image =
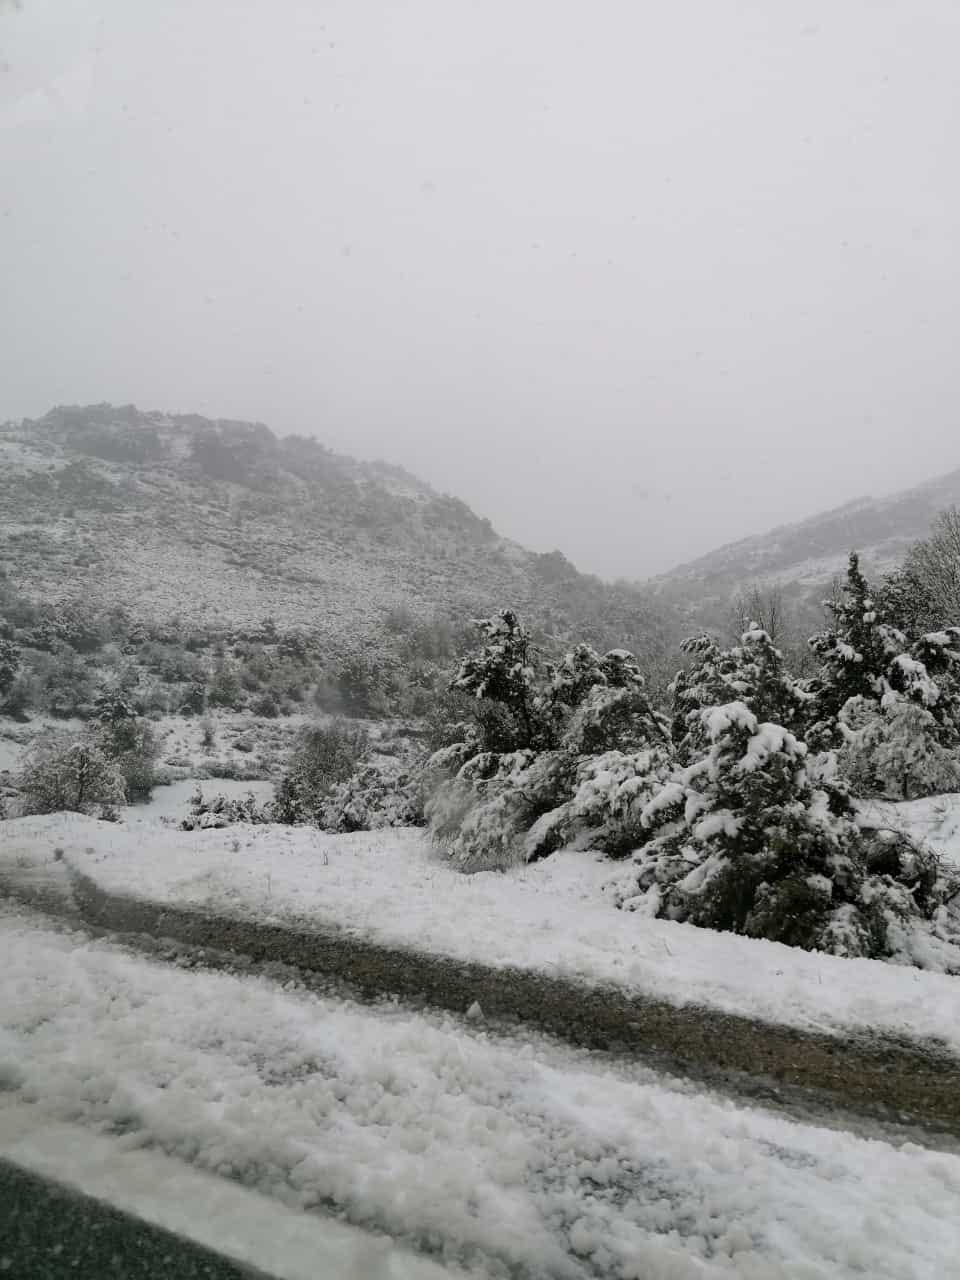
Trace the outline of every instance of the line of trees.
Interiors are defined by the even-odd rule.
[[[634,656],[619,649],[602,656],[582,645],[554,664],[535,652],[520,620],[509,610],[479,623],[482,644],[459,668],[452,687],[471,699],[470,712],[428,764],[434,781],[426,810],[434,838],[463,870],[505,868],[580,840],[615,857],[633,854],[616,894],[620,905],[657,916],[843,954],[916,958],[915,930],[925,933],[924,947],[960,942],[960,928],[950,910],[958,888],[932,855],[899,835],[865,829],[853,796],[913,797],[960,789],[960,626],[920,632],[896,624],[894,587],[873,595],[853,553],[843,588],[828,606],[829,626],[809,640],[814,674],[801,677],[789,669],[768,631],[751,619],[734,645],[701,634],[683,644],[686,664],[671,685],[669,713],[653,705]]]

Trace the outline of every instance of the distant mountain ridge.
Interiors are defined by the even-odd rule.
[[[136,620],[221,628],[254,626],[271,616],[279,626],[308,628],[335,647],[383,636],[397,610],[422,618],[478,615],[509,604],[526,615],[547,635],[629,646],[654,656],[669,647],[674,633],[643,588],[608,584],[579,572],[558,551],[539,555],[499,536],[490,523],[457,498],[441,495],[403,468],[382,462],[361,462],[300,436],[278,437],[263,424],[100,404],[56,407],[41,418],[0,424],[0,570],[24,593],[50,602],[81,600],[99,609],[121,607]]]
[[[883,574],[899,564],[912,543],[928,534],[934,517],[947,506],[960,504],[960,467],[930,481],[880,498],[862,497],[811,517],[727,544],[646,582],[659,599],[679,606],[688,616],[707,614],[728,604],[737,591],[755,584],[778,583],[799,602],[817,601],[833,576],[843,571],[850,550],[857,550],[869,575]]]

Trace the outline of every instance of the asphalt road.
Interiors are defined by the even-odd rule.
[[[6,1160],[0,1159],[0,1280],[138,1280],[268,1280],[263,1273],[220,1256],[184,1238],[150,1224],[73,1189],[47,1179]]]

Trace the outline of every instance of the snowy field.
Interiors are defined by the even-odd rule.
[[[5,822],[0,865],[33,875],[64,866],[85,873],[107,891],[262,922],[333,928],[385,944],[491,965],[536,970],[583,984],[613,983],[633,993],[833,1034],[874,1031],[940,1040],[960,1054],[960,978],[869,960],[849,960],[617,911],[603,890],[617,866],[588,852],[566,851],[516,871],[466,876],[440,861],[421,830],[401,830],[333,836],[309,828],[243,825],[184,833],[131,809],[126,823],[112,824],[68,813]]]
[[[36,1127],[66,1122],[120,1135],[130,1150],[148,1147],[254,1189],[294,1210],[322,1209],[483,1276],[617,1277],[626,1280],[692,1280],[735,1275],[746,1280],[938,1280],[957,1273],[956,1211],[960,1198],[960,1158],[804,1125],[702,1094],[634,1066],[614,1067],[536,1037],[502,1039],[451,1018],[361,1007],[255,978],[177,969],[51,926],[26,911],[0,908],[0,1078],[9,1101],[36,1106]]]

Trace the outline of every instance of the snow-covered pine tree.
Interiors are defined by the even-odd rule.
[[[477,701],[476,716],[485,747],[490,750],[507,751],[532,747],[542,736],[543,727],[535,712],[537,674],[532,659],[529,633],[513,610],[505,609],[493,617],[475,620],[484,640],[479,651],[464,658],[450,688],[472,695]]]
[[[837,718],[851,697],[879,701],[888,690],[887,677],[891,662],[908,647],[905,635],[883,618],[860,567],[858,554],[851,551],[845,583],[837,600],[823,602],[832,617],[832,626],[809,639],[809,645],[821,660],[820,670],[810,685],[811,694],[808,734],[813,739],[835,746],[841,739]]]
[[[628,758],[653,740],[668,753],[667,725],[650,704],[635,657],[625,650],[614,650],[601,657],[588,645],[579,645],[553,666],[536,671],[530,658],[528,638],[517,618],[507,611],[481,624],[486,641],[480,653],[465,660],[452,685],[477,697],[476,729],[461,742],[444,747],[431,761],[432,770],[446,773],[433,790],[426,809],[434,838],[445,847],[450,857],[465,870],[500,868],[547,855],[572,834],[577,825],[591,825],[602,833],[612,815],[603,812],[603,791],[596,788],[577,814],[569,802],[595,772],[590,763],[609,752],[619,752],[620,774],[635,776],[637,761]],[[492,702],[501,719],[494,719],[485,704]]]
[[[869,590],[854,553],[841,600],[831,606],[835,625],[809,642],[821,658],[821,669],[811,685],[812,713],[806,739],[813,744],[838,746],[842,771],[861,794],[878,794],[897,799],[928,795],[960,786],[960,627],[928,633],[910,643],[903,632],[886,620]]]
[[[724,650],[712,636],[702,635],[683,641],[680,649],[693,659],[688,668],[679,672],[670,687],[673,698],[672,733],[680,763],[687,763],[701,755],[705,740],[704,724],[699,713],[705,708],[737,700],[745,702],[761,720],[775,722],[793,728],[799,725],[808,696],[798,682],[785,670],[782,655],[762,628],[751,622],[738,644]]]
[[[627,855],[643,841],[638,819],[644,803],[667,775],[674,759],[667,718],[652,705],[636,658],[626,650],[616,649],[600,658],[594,686],[587,690],[569,722],[561,746],[575,773],[575,792],[563,811],[563,833],[568,838],[588,831],[591,845],[615,857]],[[558,812],[541,820],[541,827],[560,818]]]
[[[885,678],[885,691],[879,700],[851,699],[841,710],[838,723],[845,740],[840,757],[846,777],[860,795],[879,795],[894,799],[910,799],[960,790],[960,628],[923,635],[907,651],[893,658]]]
[[[695,665],[684,686],[686,759],[646,801],[639,818],[647,841],[635,856],[636,869],[620,884],[620,905],[662,917],[846,955],[890,955],[899,949],[911,927],[930,920],[945,896],[933,857],[922,851],[884,845],[880,871],[871,866],[872,847],[859,828],[847,788],[838,777],[834,752],[813,753],[794,730],[769,718],[773,711],[799,724],[805,693],[793,687],[768,636],[753,627],[732,650],[699,647],[708,676],[701,682]],[[718,699],[714,705],[690,705],[696,688]],[[734,689],[742,696],[718,700]]]
[[[94,702],[97,726],[94,735],[95,744],[115,766],[123,777],[127,801],[149,800],[155,781],[155,764],[158,748],[150,725],[138,715],[132,702],[118,692],[107,692]]]

